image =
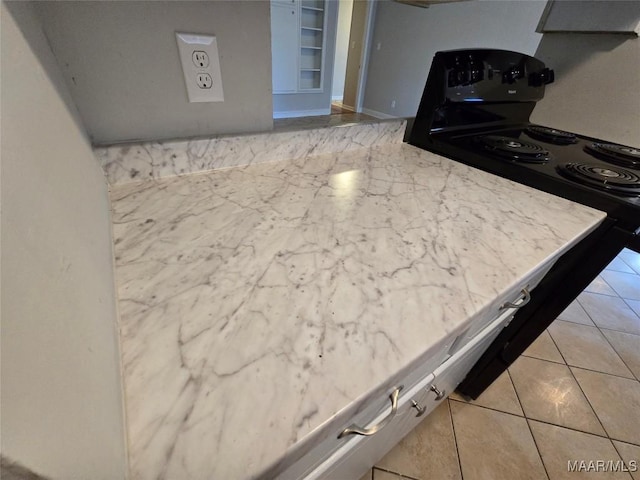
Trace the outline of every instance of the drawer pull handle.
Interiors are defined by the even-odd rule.
[[[501,310],[508,308],[514,308],[518,309],[523,307],[530,302],[531,298],[531,297],[530,293],[526,287],[521,290],[521,293],[523,296],[522,302],[520,304],[516,304],[511,302],[507,302],[503,303],[500,307],[500,311]]]
[[[351,425],[343,430],[338,436],[338,439],[351,434],[355,434],[367,436],[371,436],[379,431],[383,428],[393,419],[397,412],[398,404],[398,397],[400,392],[403,388],[402,384],[392,392],[390,396],[392,408],[390,414],[376,425],[367,429],[354,424]]]
[[[440,400],[445,397],[446,393],[446,391],[445,390],[441,391],[438,389],[436,385],[431,385],[430,390],[436,394],[435,400]]]
[[[421,416],[425,413],[426,409],[426,408],[421,406],[414,400],[412,400],[412,407],[414,407],[417,411],[416,417],[420,417]]]

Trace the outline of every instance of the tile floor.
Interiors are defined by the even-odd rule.
[[[475,401],[467,401],[456,393],[443,403],[360,480],[437,479],[491,480],[550,479],[640,479],[640,255],[625,249],[585,290],[498,380]],[[628,470],[636,462],[638,470],[634,472],[568,472],[568,461],[616,461],[623,460]]]

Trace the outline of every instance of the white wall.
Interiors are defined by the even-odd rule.
[[[270,19],[269,1],[106,1],[43,2],[39,5],[46,33],[91,138],[96,145],[132,140],[164,139],[227,133],[272,130]],[[188,103],[175,37],[175,31],[213,34],[217,36],[225,101],[221,103]]]
[[[463,48],[497,48],[517,51],[533,55],[542,36],[534,32],[545,6],[545,1],[490,0],[484,1],[474,0],[465,2],[433,5],[426,9],[390,1],[381,1],[377,3],[372,47],[369,61],[363,106],[367,109],[395,116],[415,116],[426,81],[432,58],[436,51]],[[393,100],[397,102],[395,108],[390,107]],[[377,43],[382,44],[377,51]]]
[[[80,129],[61,75],[29,3],[17,2],[8,5],[2,2],[1,11],[2,198],[1,239],[2,244],[1,297],[1,427],[2,455],[20,463],[31,470],[55,479],[118,480],[126,477],[126,456],[118,343],[108,192],[104,176],[94,157],[84,132]]]
[[[349,38],[351,21],[353,6],[353,0],[340,0],[339,5],[337,25],[336,48],[334,63],[332,94],[332,99],[342,100],[344,91],[348,49],[349,47]]]
[[[555,82],[546,88],[544,99],[537,104],[531,118],[533,122],[640,148],[640,39],[634,36],[598,34],[569,34],[554,33],[545,34],[535,55],[555,70]]]

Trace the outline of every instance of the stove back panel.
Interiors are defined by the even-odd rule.
[[[536,102],[543,98],[545,85],[553,81],[553,72],[545,67],[544,63],[530,56],[506,50],[472,49],[438,52],[434,57],[427,81],[410,138],[410,143],[423,147],[430,132],[443,130],[468,128],[472,126],[494,126],[527,122]]]

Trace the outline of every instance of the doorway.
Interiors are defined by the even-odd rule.
[[[273,116],[276,119],[328,115],[334,113],[361,112],[363,86],[366,79],[364,75],[368,41],[373,25],[374,1],[367,0],[271,0]],[[314,75],[316,82],[312,85],[303,84],[304,75]],[[332,110],[332,101],[337,103]]]
[[[374,2],[369,0],[340,0],[339,5],[336,50],[333,77],[332,104],[332,112],[338,113],[355,112],[362,112],[363,91],[366,80],[366,67],[373,28]]]

